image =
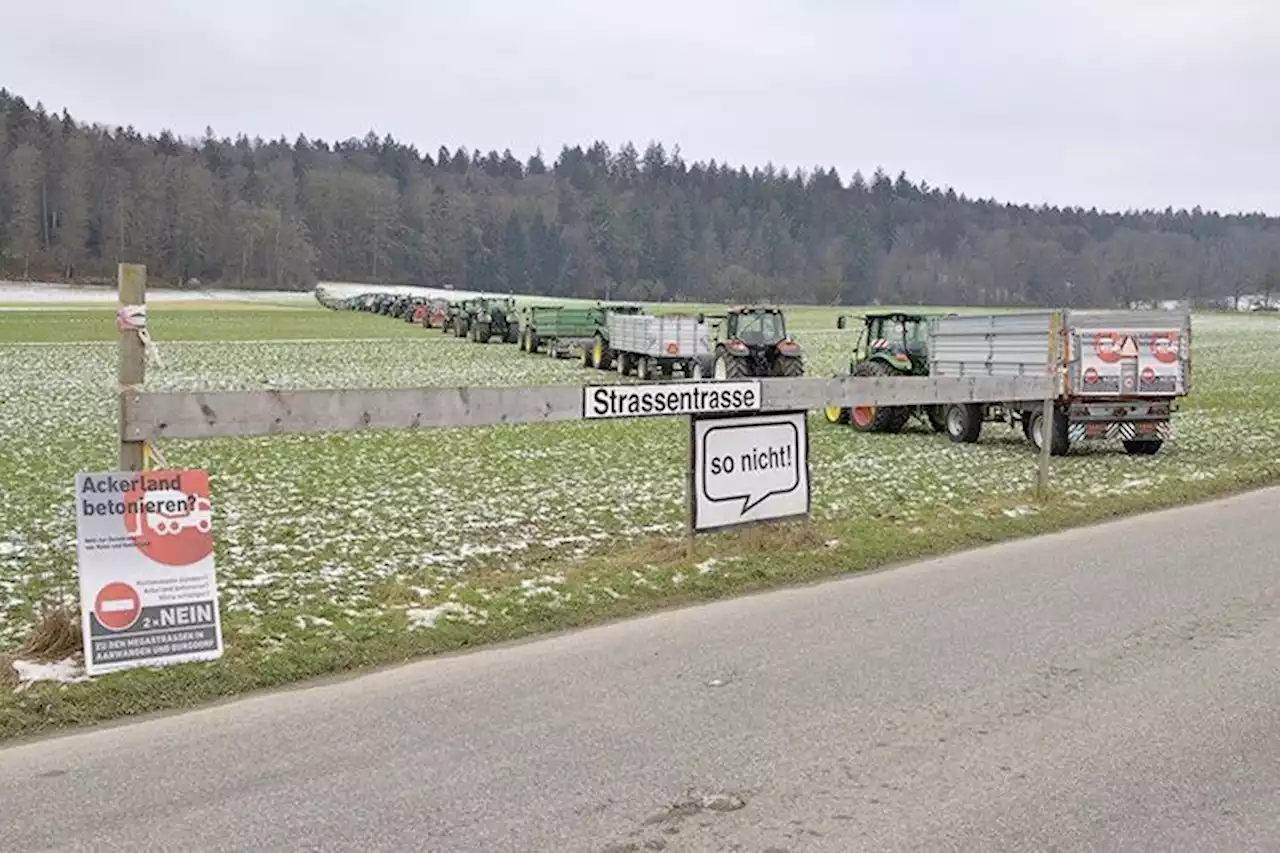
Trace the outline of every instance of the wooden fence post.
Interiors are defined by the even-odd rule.
[[[1037,476],[1036,494],[1038,499],[1043,501],[1048,497],[1050,460],[1053,441],[1055,414],[1055,402],[1053,398],[1046,398],[1043,402],[1041,420],[1041,443]]]
[[[136,330],[118,322],[119,336],[118,398],[120,417],[119,468],[123,471],[141,471],[144,466],[144,442],[126,440],[125,429],[124,396],[130,388],[141,391],[145,378],[146,356],[144,343]],[[118,301],[120,307],[131,306],[146,306],[146,265],[120,263],[118,267]]]

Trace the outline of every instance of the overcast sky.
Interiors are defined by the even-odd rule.
[[[198,136],[210,124],[218,135],[345,137],[388,132],[433,154],[440,145],[513,151],[523,159],[540,145],[550,161],[564,143],[659,141],[680,147],[686,159],[795,166],[835,165],[843,177],[878,166],[979,197],[1111,208],[1182,206],[1280,213],[1280,0],[653,0],[622,3],[599,0],[437,0],[226,0],[210,3],[127,0],[11,1],[0,19],[0,86],[85,120]]]

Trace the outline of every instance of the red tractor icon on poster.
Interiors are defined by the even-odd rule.
[[[175,536],[188,529],[195,529],[202,533],[210,532],[212,525],[212,507],[208,498],[172,490],[146,491],[141,499],[146,511],[134,514],[134,528],[128,532],[133,536],[141,536],[148,532],[161,536]]]

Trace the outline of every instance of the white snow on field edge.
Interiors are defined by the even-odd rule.
[[[18,660],[12,661],[12,666],[18,677],[19,685],[14,692],[23,691],[34,682],[50,680],[62,683],[76,683],[89,680],[79,663],[73,656],[54,663],[41,663]]]
[[[0,281],[0,304],[23,305],[33,303],[109,303],[117,300],[119,292],[113,287],[84,286],[50,283]],[[314,293],[310,291],[209,290],[199,289],[182,290],[158,287],[147,289],[147,302],[215,302],[219,301],[316,304]]]

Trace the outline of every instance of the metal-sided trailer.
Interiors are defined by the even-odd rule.
[[[677,369],[686,378],[702,378],[709,370],[714,351],[712,346],[709,326],[698,317],[690,314],[666,314],[662,315],[624,314],[610,311],[606,317],[607,344],[602,334],[597,336],[596,346],[602,355],[596,366],[606,370],[612,361],[620,375],[634,375],[642,379],[670,378]]]
[[[1191,326],[1189,311],[1093,311],[1059,310],[973,316],[956,315],[933,319],[928,335],[930,377],[989,377],[1052,376],[1057,386],[1049,450],[1055,455],[1065,454],[1073,442],[1120,439],[1129,454],[1154,454],[1171,435],[1171,421],[1178,399],[1189,393]],[[984,422],[1020,423],[1027,441],[1039,449],[1044,431],[1042,409],[1022,403],[950,404],[945,411],[946,431],[954,442],[977,442]]]

